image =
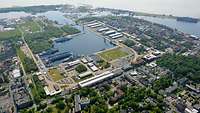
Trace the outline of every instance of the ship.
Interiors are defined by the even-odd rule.
[[[60,51],[57,49],[50,49],[48,50],[43,52],[38,55],[41,56],[46,56],[54,54]]]
[[[69,61],[73,59],[73,56],[72,56],[65,58],[62,62],[64,63]]]
[[[73,54],[69,52],[64,52],[62,53],[61,53],[49,56],[50,57],[46,58],[46,62],[49,63],[50,63],[64,59],[71,57],[72,57]]]
[[[56,38],[54,41],[57,43],[61,43],[71,40],[73,38],[66,38],[62,37],[64,38]]]
[[[189,17],[177,17],[177,19],[175,20],[180,21],[193,23],[198,23],[198,19]]]

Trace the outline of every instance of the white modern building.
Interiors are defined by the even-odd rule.
[[[80,88],[81,87],[85,87],[93,85],[99,82],[101,82],[105,80],[106,79],[113,77],[115,74],[109,71],[107,71],[103,73],[90,78],[82,81],[80,82],[79,83]]]
[[[105,31],[104,35],[110,35],[116,33],[116,31],[115,30],[111,30],[106,32]]]
[[[92,24],[88,24],[87,27],[89,27],[94,26],[100,24],[98,23],[90,23]]]
[[[121,35],[121,33],[117,32],[114,34],[109,35],[109,37],[113,37],[119,35]]]
[[[112,39],[116,39],[122,37],[124,35],[120,34],[119,35],[113,36]]]
[[[103,28],[102,28],[96,31],[101,32],[108,31],[110,29],[107,27]]]
[[[14,69],[12,73],[13,77],[16,78],[21,77],[21,74],[19,69]]]

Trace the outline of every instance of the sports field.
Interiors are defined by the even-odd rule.
[[[49,69],[48,73],[49,75],[55,82],[64,78],[61,74],[57,68],[52,68],[54,69]]]
[[[118,59],[122,57],[124,57],[128,55],[128,53],[122,50],[120,49],[122,48],[116,48],[111,50],[110,50],[99,53],[98,54],[99,56],[108,62],[111,61]]]

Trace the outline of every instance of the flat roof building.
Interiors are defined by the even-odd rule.
[[[87,59],[86,58],[82,58],[81,61],[86,64],[87,63],[88,63]]]
[[[16,78],[21,77],[21,74],[19,69],[14,69],[12,73],[13,77]]]
[[[94,23],[88,24],[87,26],[89,27],[94,26],[100,24],[96,22]]]
[[[116,39],[122,37],[124,35],[121,34],[113,37],[112,38],[112,39]]]
[[[99,70],[98,69],[95,65],[94,65],[89,68],[94,72]]]
[[[107,71],[103,73],[90,78],[82,81],[80,82],[79,83],[80,88],[81,87],[85,87],[93,85],[106,79],[114,76],[114,73],[110,72],[111,71]]]
[[[121,35],[121,33],[117,32],[114,34],[109,35],[109,37],[113,37],[119,35]]]
[[[103,28],[102,28],[96,31],[101,32],[108,31],[110,29],[107,27]]]
[[[106,32],[105,31],[104,35],[110,35],[116,33],[116,31],[115,30],[111,30]]]
[[[75,104],[74,108],[74,112],[76,113],[80,113],[81,111],[80,99],[80,95],[75,95],[74,98],[74,103],[75,101],[74,105]]]
[[[96,24],[98,25],[91,26],[89,27],[94,28],[101,27],[103,25],[101,24]]]
[[[90,71],[88,71],[84,73],[77,75],[80,77],[78,78],[83,78],[92,74],[92,72]]]

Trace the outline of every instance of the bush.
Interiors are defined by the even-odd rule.
[[[65,107],[65,103],[62,101],[60,101],[60,102],[56,104],[56,108],[57,108],[61,110],[63,110]]]
[[[66,33],[70,35],[75,34],[81,32],[79,30],[68,25],[66,25],[62,27],[62,30]]]
[[[46,110],[46,112],[50,113],[54,110],[50,107],[48,107]]]
[[[84,65],[81,64],[79,65],[74,69],[79,73],[82,73],[87,71],[87,69]]]
[[[129,47],[131,47],[135,45],[135,42],[129,39],[128,39],[124,41],[124,44]]]
[[[19,57],[21,61],[21,63],[22,63],[24,68],[27,73],[31,73],[33,71],[37,71],[38,70],[36,65],[33,60],[25,55],[23,51],[19,48],[17,50],[17,54]]]
[[[65,99],[62,97],[55,97],[55,98],[52,102],[51,104],[54,104],[59,102]]]
[[[42,110],[40,109],[45,109],[47,107],[47,103],[42,103],[44,104],[39,104],[39,106],[37,108],[38,111]]]

